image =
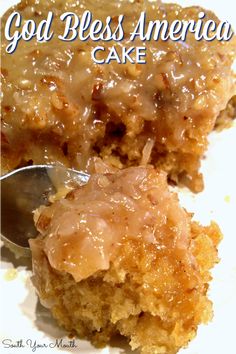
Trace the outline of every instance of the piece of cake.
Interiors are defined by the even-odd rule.
[[[36,239],[30,240],[33,262],[33,282],[43,305],[48,307],[60,325],[64,326],[68,331],[90,340],[97,346],[106,345],[115,334],[126,336],[133,350],[139,348],[144,354],[173,354],[186,345],[195,335],[199,324],[208,322],[212,316],[212,305],[207,296],[208,284],[211,279],[210,270],[218,260],[217,249],[221,234],[216,224],[204,227],[191,220],[192,215],[180,207],[177,194],[169,191],[165,173],[150,167],[133,167],[110,173],[99,162],[96,167],[97,172],[92,174],[88,183],[73,190],[66,197],[58,200],[50,206],[40,208],[36,214],[36,226],[40,234]]]
[[[23,0],[14,9],[20,12],[23,19],[33,19],[37,23],[46,18],[50,10],[54,13],[52,28],[55,37],[44,43],[37,43],[34,39],[29,42],[20,41],[14,54],[8,54],[4,51],[9,43],[2,32],[2,60],[1,66],[2,80],[2,158],[3,170],[10,170],[22,165],[48,163],[58,161],[67,166],[85,170],[91,157],[99,156],[112,166],[122,168],[133,165],[138,165],[148,161],[154,165],[165,170],[172,181],[186,185],[194,191],[200,191],[203,187],[202,178],[199,172],[200,160],[207,147],[207,136],[213,130],[217,117],[235,93],[235,84],[231,69],[231,65],[235,56],[235,36],[229,42],[210,41],[196,41],[193,34],[189,33],[185,42],[161,41],[147,40],[144,44],[137,39],[130,43],[129,36],[138,21],[141,11],[146,11],[148,20],[166,20],[170,23],[175,20],[197,20],[199,12],[204,11],[199,7],[184,8],[174,4],[163,4],[159,1],[144,1],[72,0]],[[87,9],[91,11],[94,19],[100,19],[104,21],[107,16],[112,16],[113,26],[117,26],[117,16],[122,13],[125,17],[124,23],[125,39],[120,42],[81,41],[77,39],[72,42],[64,42],[56,37],[64,32],[64,23],[59,19],[62,13],[71,11],[80,16]],[[145,45],[146,49],[146,64],[119,64],[113,61],[106,65],[95,64],[91,57],[91,50],[98,45],[106,46],[105,56],[112,45],[116,48]],[[218,23],[218,19],[212,12],[204,10],[206,16],[204,20],[212,19]],[[11,9],[2,17],[2,31],[10,13]]]

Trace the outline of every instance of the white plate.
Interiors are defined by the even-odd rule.
[[[186,190],[181,190],[179,194],[181,202],[188,210],[195,212],[195,219],[205,224],[213,219],[217,221],[224,235],[219,250],[221,261],[214,269],[209,295],[214,304],[214,320],[206,326],[200,326],[196,339],[190,343],[187,349],[181,350],[180,354],[231,354],[236,351],[235,338],[236,298],[236,236],[235,232],[236,224],[236,123],[233,127],[220,133],[212,133],[210,137],[210,144],[206,159],[202,162],[202,170],[205,180],[205,191],[197,195],[193,195]],[[35,292],[30,280],[31,273],[24,266],[18,267],[16,277],[10,281],[5,279],[7,271],[17,266],[18,262],[12,258],[12,262],[6,261],[6,249],[2,254],[0,274],[1,297],[0,301],[1,321],[1,334],[0,343],[1,353],[10,354],[26,354],[34,352],[41,354],[53,353],[110,354],[129,352],[119,346],[98,350],[94,348],[86,341],[76,340],[75,344],[76,348],[63,348],[57,340],[63,338],[62,344],[69,345],[69,340],[63,331],[58,328],[48,312],[39,305]],[[221,19],[228,19],[235,27],[236,19],[235,2],[230,0],[216,2],[215,0],[177,1],[185,5],[201,5],[206,8],[212,9]],[[17,0],[5,0],[0,2],[0,10],[1,14]],[[19,347],[16,348],[6,348],[10,343]],[[40,347],[34,348],[35,344]],[[5,338],[5,349],[3,344]],[[56,344],[60,346],[53,348]]]

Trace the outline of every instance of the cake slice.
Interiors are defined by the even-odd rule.
[[[60,325],[64,326],[69,332],[90,340],[97,346],[106,345],[115,334],[126,336],[132,349],[139,348],[142,354],[173,354],[186,345],[195,335],[199,324],[208,322],[212,316],[212,305],[206,294],[211,279],[210,270],[218,261],[217,247],[222,235],[216,224],[204,227],[192,221],[192,215],[186,212],[179,204],[177,194],[168,189],[166,174],[151,167],[132,167],[118,171],[108,172],[99,162],[88,183],[73,190],[67,196],[56,201],[50,206],[40,208],[35,216],[39,237],[30,241],[33,261],[33,282],[43,305],[48,307]]]
[[[200,162],[208,144],[208,135],[214,128],[217,117],[235,93],[235,81],[231,67],[235,56],[236,47],[235,36],[228,42],[196,40],[193,33],[189,33],[185,42],[154,40],[143,43],[138,39],[130,43],[130,34],[134,29],[142,11],[147,13],[146,21],[167,20],[170,24],[175,20],[198,20],[198,14],[203,10],[206,15],[203,21],[214,20],[218,25],[219,21],[214,14],[199,7],[190,7],[184,8],[175,4],[163,4],[159,1],[99,0],[64,1],[60,0],[23,0],[13,9],[20,12],[23,21],[31,18],[37,23],[46,19],[49,11],[54,13],[52,28],[54,36],[49,42],[39,43],[33,39],[29,42],[21,41],[13,54],[7,54],[5,50],[9,43],[2,32],[2,60],[1,66],[2,82],[2,170],[10,170],[23,165],[48,163],[58,161],[67,166],[85,170],[92,156],[99,156],[112,166],[123,168],[148,162],[159,168],[164,169],[172,182],[186,185],[195,192],[201,191],[203,187],[202,177],[199,172]],[[64,24],[60,19],[60,15],[65,12],[73,12],[80,17],[85,10],[91,10],[94,19],[100,19],[105,23],[106,16],[112,16],[113,28],[117,25],[118,15],[124,14],[124,40],[120,42],[82,41],[78,38],[72,42],[63,42],[57,38],[64,32]],[[92,48],[101,45],[105,47],[104,56],[108,55],[109,49],[113,46],[120,52],[122,47],[146,46],[146,64],[120,64],[115,61],[102,65],[96,64],[91,57]],[[5,25],[12,8],[2,17],[2,31]],[[228,121],[229,110],[226,110],[220,121]]]

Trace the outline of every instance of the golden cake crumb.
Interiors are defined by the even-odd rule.
[[[108,65],[100,65],[93,62],[90,54],[93,47],[102,44],[107,49],[114,45],[119,51],[124,47],[143,45],[138,38],[131,43],[128,34],[121,43],[84,41],[63,42],[56,37],[63,32],[64,25],[59,16],[66,11],[71,11],[80,16],[86,9],[91,10],[95,18],[103,20],[109,15],[113,14],[113,21],[120,14],[125,15],[124,28],[125,33],[132,33],[142,10],[147,12],[147,20],[167,19],[170,23],[174,20],[196,20],[202,8],[198,7],[183,8],[175,4],[163,4],[159,1],[143,1],[71,0],[23,0],[14,9],[20,12],[24,19],[33,18],[36,23],[46,18],[49,10],[55,14],[52,28],[55,34],[53,39],[44,43],[38,43],[33,39],[30,43],[21,41],[13,56],[4,52],[8,43],[2,34],[2,61],[1,66],[3,99],[2,100],[2,162],[4,170],[10,170],[22,165],[60,162],[64,165],[84,170],[87,168],[91,157],[99,156],[111,165],[120,168],[141,164],[144,159],[157,167],[164,169],[172,182],[186,185],[196,193],[203,189],[202,175],[199,173],[200,161],[207,147],[207,135],[217,126],[225,126],[225,122],[230,120],[234,105],[233,100],[225,111],[227,104],[235,92],[235,79],[232,73],[231,66],[235,57],[235,36],[228,42],[196,40],[193,33],[189,33],[185,42],[153,40],[145,43],[147,56],[145,65],[112,62]],[[212,19],[218,23],[218,19],[212,12],[203,10],[206,14],[204,21]],[[2,30],[9,14],[10,9],[2,18]],[[146,151],[151,142],[152,148]]]
[[[191,215],[181,208],[176,194],[169,192],[165,173],[158,171],[151,167],[132,167],[116,172],[102,174],[100,165],[100,173],[93,173],[88,183],[69,193],[65,199],[58,200],[50,206],[42,208],[36,220],[36,225],[40,233],[38,238],[30,241],[32,253],[34,274],[33,281],[42,303],[51,310],[58,322],[70,332],[76,332],[80,337],[90,339],[97,347],[107,344],[114,335],[118,333],[128,338],[132,350],[138,348],[145,354],[164,353],[173,354],[186,345],[195,335],[199,324],[208,322],[212,316],[212,305],[206,294],[211,279],[210,270],[218,261],[217,246],[221,238],[220,230],[216,224],[204,227],[191,220]]]
[[[8,269],[4,275],[4,279],[8,281],[12,281],[12,280],[16,279],[16,278],[18,274],[17,269],[11,268],[13,269]]]

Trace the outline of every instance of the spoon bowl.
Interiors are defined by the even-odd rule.
[[[3,240],[10,245],[15,246],[24,250],[29,250],[29,245],[28,240],[37,236],[37,231],[34,224],[33,213],[40,205],[50,205],[49,198],[57,192],[60,187],[66,188],[70,190],[76,186],[86,184],[90,176],[82,172],[71,169],[67,169],[59,165],[34,165],[21,168],[4,175],[0,178],[1,184],[1,233]]]

